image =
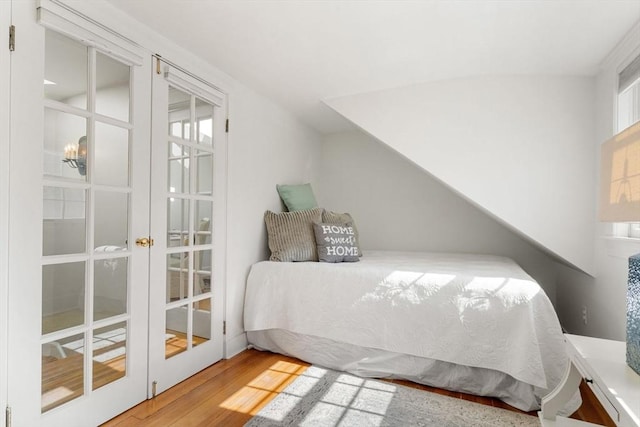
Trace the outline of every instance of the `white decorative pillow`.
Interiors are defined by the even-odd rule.
[[[340,262],[355,262],[359,261],[360,251],[356,241],[354,228],[350,223],[344,225],[325,223],[314,223],[313,226],[317,248],[318,257],[319,261],[335,263]]]
[[[291,212],[275,213],[271,211],[266,211],[264,216],[268,237],[268,244],[271,252],[270,261],[317,261],[318,259],[314,235],[313,224],[321,221],[323,208],[315,208],[313,209]]]

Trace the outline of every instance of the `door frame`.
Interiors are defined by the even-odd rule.
[[[8,238],[9,228],[8,224],[9,212],[9,156],[0,156],[0,313],[3,313],[0,317],[0,378],[7,378],[8,367],[7,363],[8,353],[7,335],[8,331],[8,260]],[[0,42],[0,65],[1,63],[0,73],[0,152],[9,153],[10,123],[11,54],[8,48],[8,31],[0,32],[5,35]],[[11,24],[11,12],[12,0],[8,1],[0,1],[0,28],[7,29]],[[0,388],[0,408],[6,408],[8,388],[7,381]],[[5,427],[5,416],[0,416],[0,427]]]
[[[17,39],[15,51],[11,53],[11,88],[9,165],[24,165],[24,159],[32,159],[28,167],[11,167],[9,171],[9,185],[8,280],[7,343],[9,349],[7,363],[12,368],[7,371],[7,385],[19,384],[24,371],[23,367],[40,367],[41,361],[39,347],[41,323],[40,316],[21,316],[18,310],[10,308],[21,307],[28,303],[41,307],[41,274],[40,270],[42,239],[42,227],[32,226],[42,221],[42,206],[31,206],[24,195],[41,195],[42,176],[41,143],[27,144],[23,141],[43,141],[43,111],[41,97],[36,94],[37,89],[29,89],[29,85],[42,80],[44,65],[43,55],[36,55],[32,52],[42,52],[44,28],[38,25],[35,18],[35,2],[14,1],[12,5],[12,21],[16,26]],[[11,386],[7,396],[13,414],[30,414],[29,425],[39,425],[40,397],[18,402],[12,397],[16,390]],[[26,334],[21,335],[8,325],[21,324]],[[18,37],[21,32],[29,33],[29,37]],[[21,395],[27,391],[23,388],[17,391]],[[25,121],[30,116],[34,125]],[[36,377],[40,378],[40,368]],[[22,224],[30,225],[23,229]],[[18,122],[16,116],[24,121]]]

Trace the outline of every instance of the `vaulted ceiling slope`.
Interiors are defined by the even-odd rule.
[[[114,5],[141,22],[169,38],[248,86],[274,100],[323,134],[344,130],[348,123],[322,104],[323,99],[409,85],[437,80],[480,75],[540,74],[547,75],[594,75],[599,64],[640,16],[640,0],[417,0],[411,1],[299,0],[108,0]]]
[[[455,79],[327,100],[329,106],[434,176],[463,197],[521,235],[572,266],[591,274],[593,253],[595,192],[595,92],[594,79],[589,77],[524,76],[485,76]]]

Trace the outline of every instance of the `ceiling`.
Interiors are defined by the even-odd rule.
[[[595,75],[599,64],[640,18],[640,0],[426,0],[420,1],[308,0],[107,0],[144,24],[176,42],[254,90],[268,97],[323,134],[348,129],[350,125],[322,103],[323,99],[438,80],[477,75],[534,74]]]

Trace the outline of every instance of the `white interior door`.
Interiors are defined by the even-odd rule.
[[[16,50],[12,53],[9,228],[8,399],[14,426],[93,426],[105,421],[146,398],[149,249],[135,245],[138,237],[149,237],[149,106],[151,64],[131,45],[53,2],[42,0],[36,13],[35,1],[13,2],[13,17],[17,35]]]
[[[211,86],[156,58],[156,71],[153,78],[152,133],[152,204],[151,227],[155,242],[151,252],[149,355],[149,394],[155,395],[221,359],[223,352],[223,302],[225,238],[226,139],[225,126],[226,118],[225,95]]]

